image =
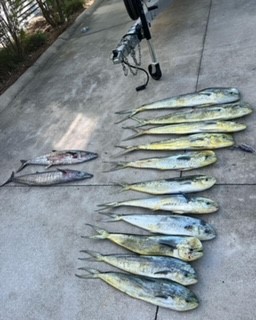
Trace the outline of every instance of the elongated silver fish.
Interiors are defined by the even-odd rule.
[[[121,153],[115,155],[116,157],[124,154],[138,150],[153,150],[161,151],[184,150],[194,150],[211,149],[215,149],[228,147],[234,145],[234,140],[232,136],[228,134],[214,133],[204,133],[200,134],[195,134],[177,138],[149,143],[135,146],[116,146],[126,150]]]
[[[198,238],[190,236],[150,235],[127,234],[119,233],[111,233],[101,228],[92,225],[88,225],[93,228],[97,234],[92,236],[84,236],[81,238],[92,239],[107,239],[118,245],[138,254],[145,255],[151,255],[175,257],[184,261],[193,261],[203,256],[203,247],[201,242]],[[198,227],[201,231],[195,234],[199,234],[206,240],[216,237],[213,228],[206,226]],[[192,229],[196,228],[192,226],[185,231],[192,233]]]
[[[18,172],[28,165],[42,165],[47,166],[47,169],[52,166],[57,165],[61,165],[76,164],[92,160],[98,157],[98,154],[92,152],[80,150],[63,150],[59,151],[53,150],[51,153],[36,157],[29,160],[20,160],[22,164],[21,164],[20,168],[15,172]]]
[[[135,191],[159,195],[163,194],[168,194],[189,193],[203,191],[212,187],[216,183],[216,179],[212,176],[200,175],[192,175],[194,176],[189,176],[173,178],[158,180],[147,181],[129,184],[121,183],[115,185],[123,187],[122,191],[132,190]]]
[[[171,235],[182,235],[196,237],[200,240],[208,240],[213,239],[216,235],[216,233],[212,226],[208,224],[202,219],[194,218],[186,216],[168,215],[160,215],[138,214],[121,215],[115,214],[110,214],[106,213],[110,218],[104,222],[124,221],[131,224],[151,232],[155,233]]]
[[[148,198],[136,199],[124,201],[108,203],[97,205],[103,208],[100,209],[102,210],[124,206],[133,207],[139,207],[149,209],[155,211],[161,210],[168,211],[179,214],[189,213],[192,214],[203,214],[216,212],[218,210],[218,206],[217,202],[207,198],[201,197],[190,197],[182,195],[170,195],[166,196],[156,196]]]
[[[173,108],[190,107],[201,106],[201,107],[219,104],[224,104],[234,102],[240,100],[240,94],[237,88],[207,88],[201,90],[197,92],[185,94],[164,99],[156,101],[152,103],[145,104],[136,108],[131,110],[126,110],[115,113],[120,114],[129,114],[127,117],[120,121],[120,122],[140,112],[150,110],[169,109]]]
[[[82,180],[90,178],[94,177],[93,176],[93,175],[86,172],[74,170],[66,169],[57,169],[56,171],[40,172],[29,174],[22,175],[18,176],[14,176],[14,172],[12,172],[11,177],[4,183],[0,186],[3,186],[11,182],[19,183],[28,185],[33,186],[47,186],[74,181]]]
[[[191,110],[182,111],[178,112],[174,112],[170,114],[155,118],[151,119],[140,119],[136,117],[130,117],[140,124],[139,126],[150,125],[162,125],[184,123],[197,122],[201,121],[218,120],[229,120],[239,118],[247,115],[252,113],[252,109],[248,103],[242,102],[241,103],[219,106],[203,108],[195,108]]]
[[[135,138],[144,135],[156,135],[177,134],[181,134],[204,133],[224,133],[237,132],[245,129],[246,125],[231,121],[224,121],[208,120],[210,121],[198,122],[188,123],[184,123],[173,125],[160,126],[143,130],[135,127],[126,127],[136,131],[136,134],[132,135],[125,139],[123,141]]]
[[[98,278],[104,281],[113,287],[125,293],[130,296],[150,303],[159,306],[179,311],[184,311],[193,309],[197,307],[199,303],[197,298],[193,292],[187,288],[179,284],[169,280],[148,278],[134,275],[117,272],[100,272],[94,269],[80,268],[78,269],[88,271],[90,274],[78,275],[76,276],[83,279],[93,279]]]
[[[126,168],[153,169],[158,170],[172,170],[187,171],[202,167],[207,166],[216,162],[217,158],[214,152],[210,150],[204,150],[206,151],[193,152],[189,152],[181,154],[178,154],[167,157],[160,157],[143,159],[134,161],[126,162],[123,161],[119,162],[112,162],[115,166],[107,172]]]
[[[197,282],[197,276],[195,271],[190,264],[175,258],[159,256],[143,256],[127,254],[112,254],[104,255],[94,251],[86,250],[82,250],[81,252],[89,254],[93,258],[82,258],[79,260],[85,260],[103,262],[107,263],[111,265],[127,272],[148,277],[165,279],[174,281],[186,286],[194,284]]]

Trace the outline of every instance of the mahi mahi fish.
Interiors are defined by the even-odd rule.
[[[133,151],[140,150],[164,151],[187,150],[194,150],[211,149],[215,149],[228,147],[234,145],[234,140],[231,134],[214,133],[202,133],[198,134],[189,135],[184,137],[180,137],[167,140],[160,141],[134,146],[116,146],[126,150],[114,156],[116,157]]]
[[[125,139],[123,141],[135,138],[144,135],[156,135],[181,134],[204,133],[206,132],[211,133],[220,133],[237,132],[246,129],[246,125],[231,121],[220,121],[211,120],[203,122],[188,123],[184,123],[173,125],[160,126],[143,130],[135,127],[126,127],[135,131],[136,131],[136,134],[132,135]]]
[[[101,239],[99,240],[107,239],[116,244],[133,252],[143,255],[165,256],[174,257],[186,261],[193,261],[203,257],[203,247],[201,241],[196,237],[192,236],[156,235],[143,235],[133,234],[115,233],[111,233],[101,228],[89,224],[97,234],[90,236],[82,236],[82,238],[89,239]],[[190,234],[194,233],[198,236],[200,231],[200,237],[207,241],[215,237],[215,233],[212,227],[204,222],[204,226],[198,219],[198,227],[196,232],[196,226],[189,225],[190,228],[184,229],[183,233]],[[182,230],[179,226],[178,230]]]
[[[92,152],[80,150],[65,150],[59,151],[53,150],[51,153],[40,156],[38,156],[29,160],[20,160],[22,164],[21,164],[20,168],[15,172],[18,172],[28,165],[42,165],[47,166],[47,169],[52,166],[57,165],[61,165],[76,164],[92,160],[98,157],[98,154]]]
[[[124,214],[126,215],[103,213],[110,218],[104,221],[107,222],[124,221],[133,225],[154,233],[164,234],[171,235],[177,235],[181,236],[184,235],[189,236],[196,237],[201,240],[209,240],[214,238],[216,234],[212,226],[206,223],[204,220],[192,217],[187,216],[169,215],[163,215],[141,214]]]
[[[22,175],[18,176],[14,176],[14,172],[12,172],[11,176],[5,183],[0,186],[2,186],[11,182],[19,183],[28,185],[33,186],[47,186],[74,181],[82,180],[90,178],[94,177],[93,176],[93,175],[86,172],[68,169],[58,169],[55,171],[39,172],[35,173]]]
[[[92,257],[88,258],[80,258],[80,260],[93,261],[104,262],[127,272],[148,277],[166,279],[174,281],[186,286],[191,285],[197,282],[197,277],[196,273],[194,269],[191,265],[183,261],[171,257],[157,256],[144,256],[128,254],[110,254],[104,255],[94,251],[88,250],[82,250],[79,252],[86,253]]]
[[[200,175],[193,175],[189,176],[173,178],[158,180],[147,181],[129,184],[121,183],[114,184],[122,187],[122,191],[126,191],[130,190],[152,194],[160,195],[163,194],[167,194],[188,193],[197,192],[206,190],[212,187],[216,183],[216,179],[212,176]]]
[[[120,114],[130,114],[124,119],[120,121],[122,121],[140,112],[150,110],[168,109],[172,108],[189,107],[201,106],[202,107],[219,104],[224,104],[238,101],[240,98],[240,94],[237,88],[207,88],[201,90],[197,92],[185,94],[164,99],[156,101],[152,103],[145,104],[136,108],[131,110],[126,110],[115,113]]]
[[[197,122],[201,121],[216,120],[229,120],[239,118],[247,115],[252,113],[252,109],[248,103],[242,102],[244,103],[239,103],[227,105],[222,105],[213,107],[201,108],[195,108],[191,110],[176,112],[159,117],[150,119],[140,119],[136,117],[130,117],[135,120],[139,123],[139,126],[152,125],[162,125],[184,123]]]
[[[216,212],[219,208],[217,202],[207,198],[203,197],[189,197],[185,195],[170,195],[166,196],[156,196],[148,198],[143,198],[124,201],[107,203],[105,204],[98,204],[101,208],[99,211],[123,206],[145,208],[155,211],[161,210],[168,211],[179,214],[189,213],[198,214],[203,214]]]
[[[148,278],[135,275],[118,272],[100,272],[94,269],[80,268],[78,269],[88,271],[88,274],[76,275],[78,277],[84,279],[95,279],[99,278],[108,284],[132,297],[145,301],[158,306],[179,311],[184,311],[194,309],[198,306],[199,302],[195,294],[190,290],[188,288],[169,280]]]
[[[216,162],[217,158],[214,152],[210,150],[204,150],[206,151],[193,152],[189,152],[182,154],[173,155],[168,157],[160,157],[143,159],[134,161],[126,162],[123,161],[119,162],[112,162],[115,166],[107,172],[126,168],[153,169],[160,170],[172,170],[187,171],[202,167],[207,166]]]

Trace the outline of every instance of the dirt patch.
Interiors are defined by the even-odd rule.
[[[3,80],[0,84],[0,95],[12,85],[29,67],[33,65],[38,58],[45,52],[58,37],[62,33],[71,25],[72,25],[75,20],[82,12],[90,7],[94,2],[94,0],[86,1],[85,8],[78,11],[71,16],[70,15],[69,19],[66,24],[54,29],[49,25],[43,17],[36,17],[32,19],[27,26],[26,31],[30,34],[41,32],[45,33],[47,36],[47,42],[35,51],[29,54],[25,59],[16,69],[5,76]]]

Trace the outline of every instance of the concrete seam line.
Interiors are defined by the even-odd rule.
[[[205,46],[206,38],[208,30],[209,23],[211,11],[212,5],[212,0],[210,0],[209,7],[209,9],[206,24],[205,31],[203,37],[202,44],[202,48],[199,63],[197,75],[197,78],[195,90],[196,92],[198,89],[198,85],[201,69],[201,68],[203,57],[204,50]]]
[[[69,28],[63,32],[45,52],[35,61],[33,65],[26,70],[4,93],[0,97],[0,112],[2,112],[21,91],[26,87],[29,82],[33,80],[34,73],[38,71],[50,58],[54,52],[61,48],[61,47],[70,37],[77,28],[83,19],[91,16],[98,7],[105,0],[95,0],[94,4],[80,14]]]

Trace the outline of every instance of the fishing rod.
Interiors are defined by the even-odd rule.
[[[148,72],[153,79],[158,80],[161,78],[162,74],[159,63],[157,59],[153,45],[151,39],[151,34],[149,28],[151,26],[151,22],[156,15],[156,11],[158,8],[158,0],[152,5],[145,3],[140,0],[123,0],[128,14],[132,20],[137,20],[134,24],[128,31],[121,39],[116,48],[112,52],[112,60],[114,64],[121,64],[123,68],[124,73],[127,77],[129,71],[135,76],[139,70],[147,74],[147,79],[145,84],[139,86],[135,89],[138,91],[145,89],[148,83],[149,79]],[[140,67],[141,63],[141,55],[140,42],[144,39],[146,39],[148,47],[152,62],[148,67],[148,71]],[[129,55],[133,60],[134,64],[131,64],[128,60]],[[138,46],[138,56],[137,58],[135,50]]]

